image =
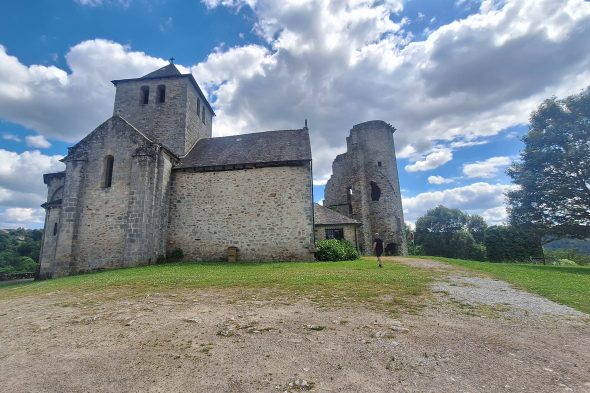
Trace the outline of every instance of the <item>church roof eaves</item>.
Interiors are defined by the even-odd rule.
[[[361,224],[357,221],[321,205],[314,203],[314,225],[337,225],[346,224],[359,225]]]
[[[201,97],[204,98],[204,101],[214,117],[216,114],[208,101],[206,97],[203,93],[200,87],[192,74],[174,74],[159,76],[149,76],[160,70],[157,70],[151,73],[139,78],[132,78],[126,79],[112,80],[113,85],[117,86],[118,83],[123,82],[135,81],[148,80],[165,79],[184,78],[188,78],[191,83],[195,88]]]
[[[44,184],[49,184],[49,183],[53,178],[64,177],[65,175],[65,171],[60,171],[62,172],[56,172],[43,174],[43,178]]]
[[[262,166],[299,163],[305,161],[311,161],[311,152],[308,129],[304,128],[293,130],[279,130],[212,138],[205,138],[198,141],[187,155],[181,159],[181,164],[175,168],[181,169],[186,168],[209,168],[245,165]]]

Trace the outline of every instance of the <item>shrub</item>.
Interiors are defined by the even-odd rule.
[[[326,240],[321,240],[316,242],[316,259],[319,261],[333,261],[354,260],[358,259],[359,255],[358,252],[352,244],[345,240],[330,239]]]
[[[412,245],[408,246],[408,251],[409,255],[420,256],[426,255],[424,249],[425,248],[421,245],[417,245],[411,246]]]
[[[564,259],[572,261],[579,265],[590,265],[590,256],[582,253],[576,250],[570,249],[560,249],[556,250],[544,250],[545,257],[557,259],[559,260]]]
[[[562,266],[577,266],[576,262],[573,261],[568,259],[559,259],[558,262],[559,265]]]
[[[184,254],[181,248],[176,248],[175,249],[168,251],[166,255],[166,261],[169,262],[174,262],[182,260],[184,258]]]

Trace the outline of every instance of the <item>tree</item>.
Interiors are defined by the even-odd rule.
[[[451,209],[441,205],[433,209],[429,210],[425,215],[419,218],[416,222],[415,243],[423,247],[425,255],[445,256],[443,257],[476,259],[481,260],[485,259],[485,249],[481,243],[475,239],[480,238],[483,240],[483,232],[485,231],[486,225],[482,217],[476,215],[470,216],[457,209]]]
[[[543,252],[539,238],[535,232],[528,232],[516,229],[510,226],[489,226],[485,232],[485,243],[488,260],[494,262],[503,262],[528,261],[530,257],[538,257],[543,256]]]
[[[511,225],[518,227],[531,227],[544,236],[548,240],[568,236],[583,238],[590,236],[590,88],[580,94],[570,96],[564,99],[551,98],[545,101],[531,114],[528,134],[523,139],[525,147],[521,154],[521,161],[513,164],[506,172],[520,188],[508,193],[509,210]]]

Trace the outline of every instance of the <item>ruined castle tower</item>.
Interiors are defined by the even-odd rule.
[[[354,125],[347,140],[347,152],[336,157],[332,166],[332,175],[325,188],[325,206],[362,223],[359,232],[359,245],[361,252],[367,254],[371,252],[371,244],[375,233],[379,233],[384,242],[386,255],[407,255],[407,248],[404,230],[404,222],[393,136],[395,128],[379,119]]]

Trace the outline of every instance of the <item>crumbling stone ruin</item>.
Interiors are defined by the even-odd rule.
[[[362,253],[370,254],[372,241],[375,233],[379,233],[384,242],[386,255],[407,255],[407,248],[404,227],[403,213],[393,137],[395,128],[385,122],[377,120],[354,125],[347,140],[347,152],[336,157],[332,166],[332,175],[326,185],[324,205],[363,224],[358,229],[358,242]]]

